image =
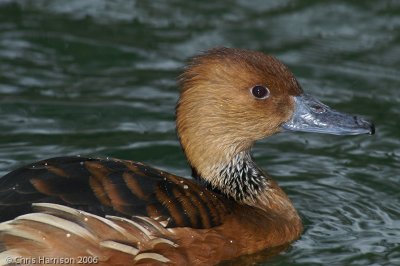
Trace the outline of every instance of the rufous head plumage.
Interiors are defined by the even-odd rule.
[[[219,164],[229,161],[234,155],[242,151],[250,149],[254,142],[278,132],[281,124],[290,118],[294,109],[293,96],[299,95],[303,92],[295,78],[288,68],[274,57],[258,52],[240,49],[226,48],[215,48],[191,59],[180,79],[181,92],[176,111],[177,119],[177,131],[183,148],[190,163],[203,178],[212,175],[210,161]],[[268,91],[268,96],[262,99],[253,96],[252,89],[256,86],[265,87]]]

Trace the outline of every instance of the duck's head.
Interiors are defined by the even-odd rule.
[[[180,79],[181,92],[176,111],[177,117],[177,131],[183,148],[190,164],[199,176],[216,187],[221,186],[220,181],[221,172],[227,170],[223,167],[234,166],[235,158],[240,154],[246,157],[251,147],[255,141],[272,135],[283,130],[290,131],[303,131],[336,134],[340,135],[373,134],[373,125],[358,117],[337,112],[308,95],[304,93],[296,79],[286,66],[273,57],[259,52],[239,49],[223,48],[216,48],[192,59],[186,68]]]

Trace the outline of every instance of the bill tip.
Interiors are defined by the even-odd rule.
[[[374,123],[371,123],[369,134],[370,135],[374,135],[375,133],[375,127]]]

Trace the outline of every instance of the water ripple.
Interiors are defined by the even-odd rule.
[[[315,95],[334,108],[350,113],[358,113],[376,122],[376,136],[341,137],[311,134],[281,134],[255,144],[254,156],[259,165],[278,181],[293,201],[305,224],[305,233],[288,251],[268,261],[266,265],[400,265],[400,206],[399,202],[400,134],[398,119],[400,112],[399,73],[400,7],[398,1],[253,1],[233,0],[228,3],[221,1],[169,1],[43,0],[0,1],[0,134],[0,172],[4,173],[23,164],[48,157],[66,155],[108,156],[141,161],[187,177],[190,172],[175,135],[174,108],[178,95],[176,80],[187,57],[213,46],[235,46],[261,50],[277,56],[290,66],[306,91]]]

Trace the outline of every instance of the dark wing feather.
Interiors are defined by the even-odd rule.
[[[32,212],[32,203],[43,202],[61,204],[101,216],[110,215],[132,218],[134,216],[145,216],[153,218],[167,227],[180,227],[209,228],[221,224],[224,218],[230,211],[230,204],[224,197],[204,188],[194,181],[160,171],[140,163],[113,159],[98,159],[78,157],[58,157],[34,163],[16,170],[0,178],[0,221],[10,220],[20,215]]]

